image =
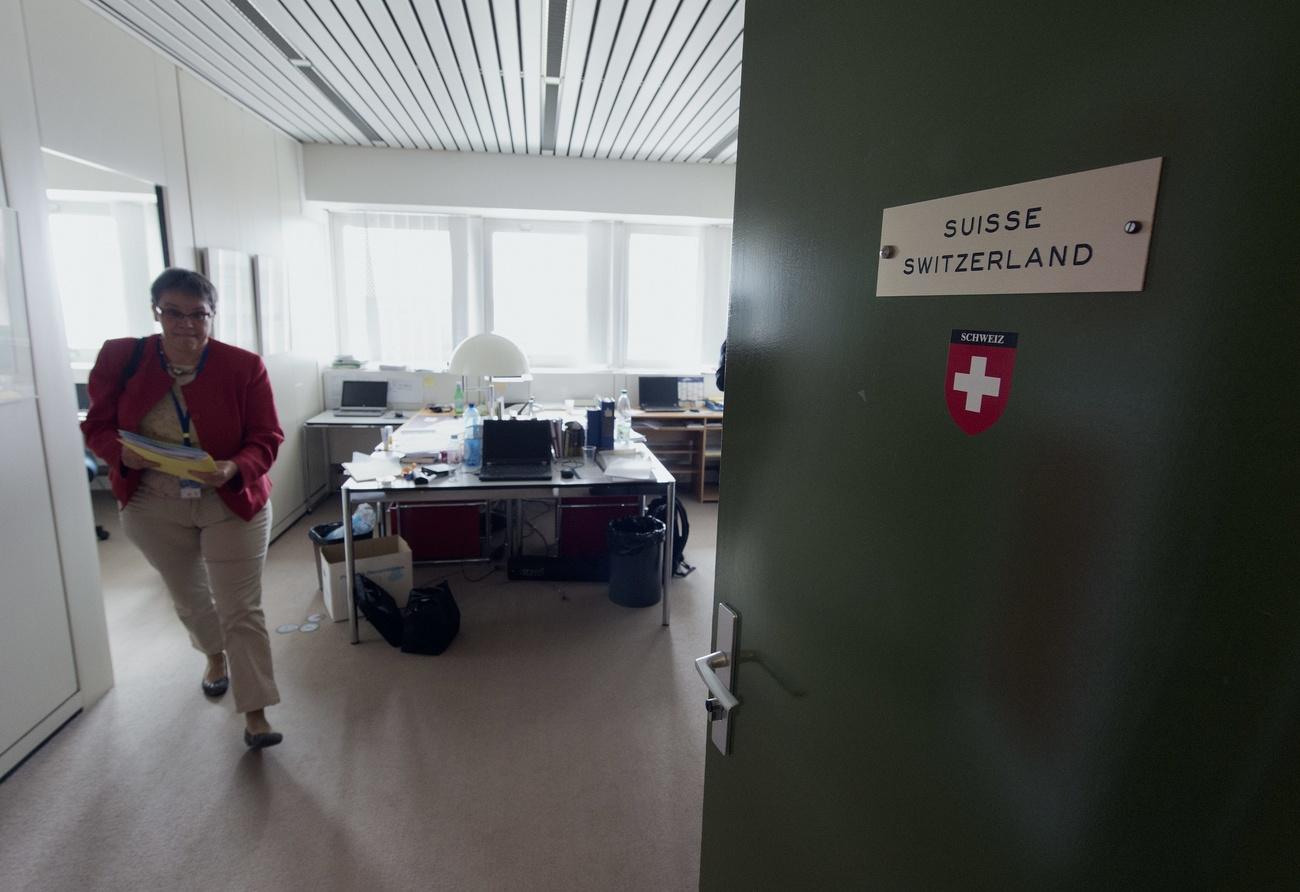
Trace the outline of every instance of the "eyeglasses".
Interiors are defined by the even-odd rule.
[[[197,325],[206,325],[213,315],[210,311],[198,311],[190,313],[184,313],[171,308],[164,308],[157,310],[160,317],[172,323],[178,323],[182,321],[188,321]]]

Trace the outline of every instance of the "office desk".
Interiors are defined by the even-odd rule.
[[[709,467],[720,467],[722,451],[722,429],[723,415],[721,411],[708,410],[669,412],[655,412],[636,410],[633,414],[633,429],[646,437],[646,445],[675,475],[691,477],[696,498],[702,502],[716,502],[719,497],[718,487],[707,484],[706,479]]]
[[[523,499],[592,496],[633,496],[641,498],[643,505],[648,498],[664,497],[668,506],[675,504],[676,480],[653,454],[646,452],[654,479],[636,480],[611,479],[594,463],[555,462],[551,479],[540,481],[482,481],[472,472],[460,465],[450,477],[431,479],[427,485],[418,485],[400,478],[384,483],[345,480],[341,490],[342,518],[349,518],[359,504],[374,503],[380,520],[385,516],[384,506],[390,504],[435,504],[439,502],[490,501],[516,502]],[[355,567],[351,523],[343,523],[350,627],[353,643],[360,642],[355,597]],[[669,625],[670,611],[668,593],[672,564],[673,524],[669,521],[662,549],[660,582],[663,626]],[[403,449],[403,440],[413,443],[434,433],[438,422],[422,412],[411,423],[405,437],[399,432],[394,437],[398,452]],[[564,465],[574,466],[579,477],[564,480],[559,473]]]
[[[306,420],[303,424],[303,480],[306,511],[310,512],[329,490],[331,479],[329,471],[329,436],[331,431],[372,429],[375,433],[377,443],[381,428],[390,425],[399,427],[422,411],[417,409],[410,410],[398,409],[389,411],[381,416],[366,416],[340,415],[333,410],[326,410]],[[324,455],[325,475],[325,484],[313,491],[311,483],[311,465],[313,445],[318,446],[317,451]]]

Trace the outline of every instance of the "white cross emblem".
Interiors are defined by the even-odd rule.
[[[996,397],[1000,391],[1001,378],[986,376],[987,358],[982,356],[972,356],[969,373],[958,372],[954,376],[953,389],[966,394],[965,411],[980,413],[983,396]]]

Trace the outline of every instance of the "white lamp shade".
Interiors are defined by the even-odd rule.
[[[500,378],[529,376],[530,371],[527,359],[519,347],[505,337],[492,333],[484,333],[468,337],[455,348],[450,360],[448,370],[451,374],[470,377],[488,376]]]

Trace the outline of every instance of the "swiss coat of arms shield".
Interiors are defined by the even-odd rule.
[[[966,330],[952,330],[945,382],[945,394],[949,411],[959,428],[968,435],[979,434],[994,424],[1002,415],[1008,402],[1017,346],[1018,333]]]

